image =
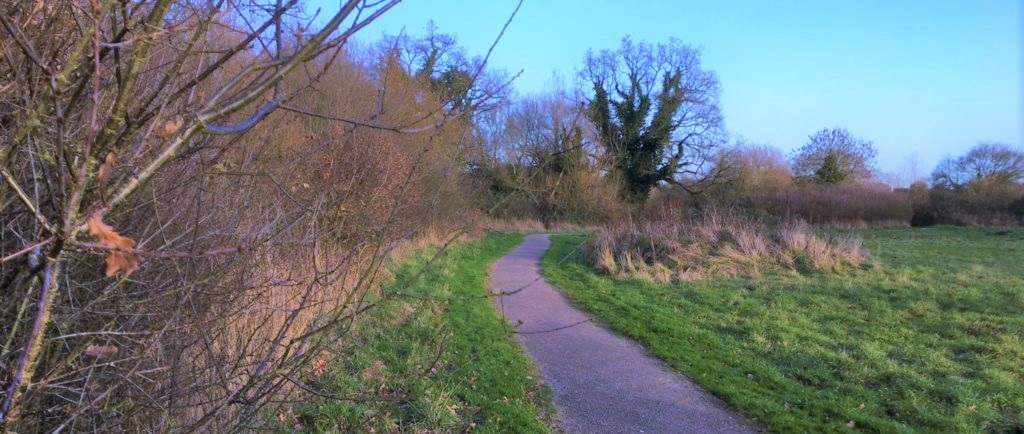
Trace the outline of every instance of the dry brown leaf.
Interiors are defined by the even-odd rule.
[[[312,372],[315,377],[319,377],[325,374],[327,369],[327,361],[323,358],[318,358],[313,364],[312,368]]]
[[[172,136],[178,132],[183,125],[183,120],[179,117],[174,117],[176,118],[165,121],[157,130],[157,134],[164,138]]]
[[[98,180],[101,192],[104,192],[115,162],[116,157],[113,151],[107,154],[107,155],[98,170]]]
[[[102,222],[102,216],[98,213],[91,215],[87,221],[89,232],[96,240],[100,244],[106,247],[114,249],[129,250],[134,249],[136,242],[115,232],[112,227]],[[140,259],[136,254],[130,252],[113,250],[108,253],[106,260],[106,276],[111,277],[123,271],[126,277],[138,268]]]
[[[99,345],[93,344],[88,346],[84,352],[85,355],[93,357],[107,357],[115,355],[118,351],[118,348],[112,345]]]

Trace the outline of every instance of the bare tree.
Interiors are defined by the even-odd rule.
[[[1024,152],[1007,144],[992,142],[982,142],[962,156],[955,159],[948,157],[939,162],[932,175],[933,184],[949,188],[961,187],[975,182],[986,182],[998,184],[1004,184],[1024,182]]]
[[[871,179],[874,173],[873,165],[877,152],[870,141],[865,141],[857,138],[845,129],[836,127],[823,129],[810,136],[808,143],[793,152],[792,159],[792,168],[795,176],[801,179],[831,184],[846,182],[862,182]]]
[[[899,171],[896,186],[908,188],[916,183],[924,180],[925,176],[921,171],[919,154],[915,152],[905,157],[902,162]]]

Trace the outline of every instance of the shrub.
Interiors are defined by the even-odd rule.
[[[1024,224],[1024,196],[1022,196],[1010,204],[1010,210],[1017,219],[1019,224]]]
[[[740,203],[747,208],[778,217],[802,219],[810,224],[818,226],[854,227],[906,225],[913,215],[910,196],[904,192],[893,191],[884,185],[865,185],[861,184],[829,185],[809,185],[755,192]]]

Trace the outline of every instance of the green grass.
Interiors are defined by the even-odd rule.
[[[684,284],[653,284],[596,275],[576,248],[585,236],[557,235],[542,264],[545,275],[578,303],[618,331],[644,344],[651,352],[752,418],[776,432],[932,432],[1024,433],[1024,231],[969,228],[903,229],[856,231],[875,258],[875,266],[832,274],[771,274],[754,279],[722,278]]]
[[[436,251],[427,251],[397,267],[395,283],[385,289],[377,307],[357,322],[345,338],[348,342],[317,381],[318,386],[338,395],[375,398],[367,401],[322,399],[298,408],[298,421],[304,428],[319,432],[548,432],[546,418],[550,417],[550,393],[540,385],[532,363],[507,332],[490,299],[484,296],[489,265],[522,241],[522,235],[493,233],[484,239],[454,246],[417,279],[410,279]]]

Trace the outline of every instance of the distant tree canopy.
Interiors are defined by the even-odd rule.
[[[473,183],[481,187],[484,207],[490,215],[502,217],[534,216],[546,223],[566,219],[592,221],[599,220],[615,213],[617,203],[614,187],[608,181],[596,154],[591,128],[581,108],[562,90],[547,94],[528,96],[480,117],[487,125],[482,126],[483,138],[492,143],[483,146],[494,150],[488,155],[477,156],[479,162],[471,162],[469,171]]]
[[[405,70],[431,90],[433,94],[445,104],[445,108],[454,113],[459,113],[469,118],[478,112],[491,110],[503,103],[508,97],[510,80],[502,72],[486,69],[484,59],[479,57],[469,58],[454,36],[439,31],[434,22],[430,21],[427,26],[425,35],[415,38],[404,34],[397,36],[385,38],[386,42],[396,53]]]
[[[593,88],[588,107],[588,116],[595,125],[605,152],[610,160],[612,172],[619,178],[621,196],[634,203],[645,202],[651,189],[660,182],[675,183],[688,190],[715,176],[713,170],[709,171],[716,147],[722,142],[723,132],[719,101],[720,85],[714,73],[703,69],[700,63],[700,51],[672,38],[665,44],[634,43],[627,36],[618,50],[605,50],[598,53],[588,52],[580,77]]]
[[[808,143],[795,151],[792,157],[792,169],[795,176],[799,179],[827,184],[837,184],[847,182],[859,183],[870,179],[873,174],[873,162],[877,153],[871,142],[856,138],[846,129],[836,127],[823,129],[810,136]]]
[[[955,188],[981,182],[997,184],[1008,184],[1018,182],[1024,182],[1024,151],[1003,143],[987,142],[982,142],[960,157],[955,159],[947,157],[938,164],[932,175],[932,181],[934,185],[946,188]]]
[[[591,161],[587,154],[588,150],[584,139],[583,128],[585,121],[581,113],[569,104],[564,95],[558,93],[550,95],[535,96],[522,99],[508,109],[505,125],[505,137],[511,150],[518,154],[518,159],[526,166],[537,168],[549,173],[556,174],[574,171],[591,165]]]

